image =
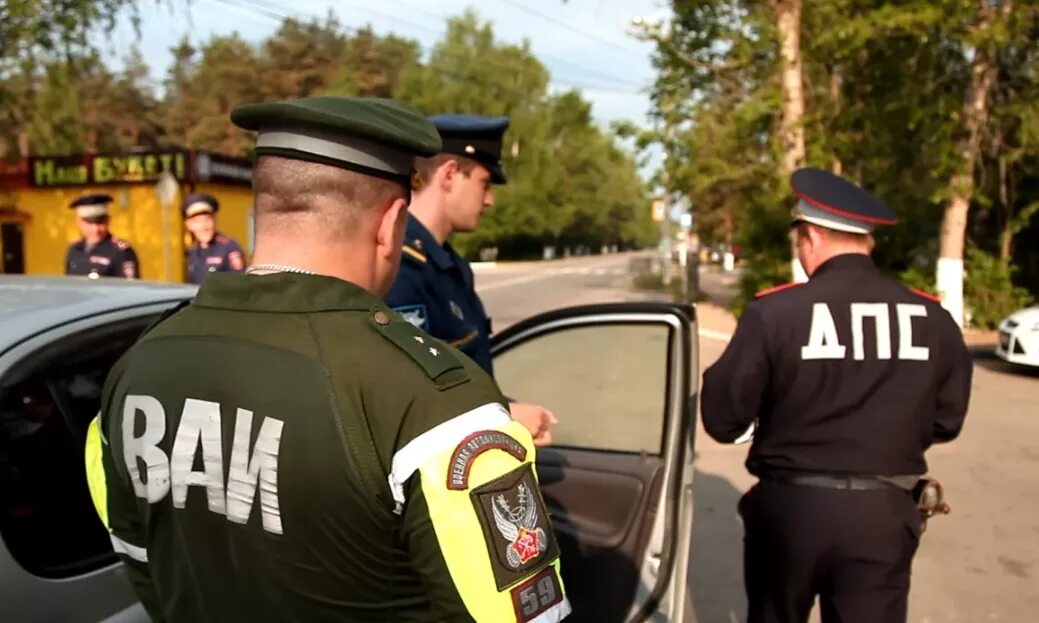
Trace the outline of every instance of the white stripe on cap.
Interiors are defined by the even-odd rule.
[[[266,148],[287,149],[316,155],[349,164],[354,164],[395,175],[410,176],[414,163],[414,156],[387,145],[356,137],[310,130],[271,130],[261,131],[257,138],[257,149],[262,150]]]
[[[86,205],[75,207],[76,214],[81,218],[91,218],[108,215],[108,209],[107,204],[93,204],[91,205]]]
[[[857,220],[818,208],[800,199],[793,212],[793,218],[817,225],[828,229],[855,234],[871,234],[875,228],[872,224]]]
[[[185,212],[185,216],[188,217],[203,213],[213,213],[214,209],[212,205],[204,201],[199,201],[193,203],[186,208]]]

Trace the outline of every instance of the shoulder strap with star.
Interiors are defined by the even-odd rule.
[[[393,343],[418,364],[439,389],[444,390],[468,381],[469,375],[462,363],[451,349],[446,344],[424,333],[397,313],[387,309],[378,308],[373,310],[371,322],[381,335]]]
[[[409,259],[418,264],[423,265],[428,262],[428,258],[424,251],[421,248],[419,240],[405,242],[402,247],[402,258]]]

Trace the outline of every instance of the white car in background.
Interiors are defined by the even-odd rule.
[[[997,356],[1011,363],[1039,367],[1039,306],[1033,306],[1014,313],[1003,320],[999,326],[999,343],[995,352]]]

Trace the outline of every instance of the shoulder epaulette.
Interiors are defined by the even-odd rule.
[[[378,307],[372,310],[371,322],[381,335],[393,343],[418,364],[439,389],[444,390],[468,381],[470,377],[460,360],[447,345],[423,332],[395,312]]]
[[[941,298],[929,292],[919,289],[910,287],[909,290],[913,293],[931,301],[937,303],[941,303]]]
[[[402,250],[405,257],[408,257],[418,262],[423,264],[427,263],[428,259],[424,253],[413,247],[406,244],[402,246]]]
[[[121,239],[117,238],[113,236],[111,240],[119,249],[124,250],[129,248],[129,244],[125,241]]]
[[[756,299],[762,298],[769,295],[801,285],[803,284],[795,281],[768,288],[760,291],[755,294]]]

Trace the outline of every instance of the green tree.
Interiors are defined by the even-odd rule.
[[[195,97],[193,85],[194,77],[198,70],[197,50],[190,44],[187,37],[183,37],[178,44],[171,49],[173,60],[169,67],[164,81],[165,97],[159,107],[158,118],[162,128],[164,142],[170,145],[191,148],[195,147],[191,139],[191,131],[201,115],[199,111],[201,100]]]
[[[1039,265],[1011,241],[1014,235],[1026,235],[1036,197],[1025,180],[1036,180],[1033,138],[1036,113],[1036,33],[1039,4],[956,0],[803,0],[800,31],[806,163],[834,170],[873,190],[900,213],[900,225],[879,232],[875,259],[891,272],[933,273],[946,206],[973,206],[966,220],[966,244],[1030,265]],[[676,108],[688,124],[679,128],[670,172],[677,188],[691,197],[702,238],[716,240],[731,226],[749,261],[743,296],[783,277],[777,267],[785,255],[786,211],[792,201],[785,187],[782,140],[787,130],[782,84],[790,64],[783,59],[783,37],[772,6],[741,0],[673,1],[672,29],[645,33],[657,40],[658,79],[654,94],[661,119]],[[1028,280],[1029,270],[1006,272]]]
[[[511,182],[495,191],[496,204],[475,233],[459,237],[455,244],[471,255],[484,246],[497,246],[504,256],[539,255],[543,245],[598,245],[625,242],[645,243],[649,206],[633,160],[593,123],[590,105],[576,92],[548,95],[549,72],[531,52],[528,43],[513,45],[496,42],[492,28],[471,12],[449,21],[445,37],[435,45],[426,63],[413,65],[405,70],[399,96],[429,114],[448,112],[509,116],[511,126],[505,137],[503,161]]]
[[[0,106],[0,157],[10,158],[29,154],[31,147],[31,136],[42,138],[46,144],[69,145],[69,137],[59,138],[59,134],[69,134],[68,129],[45,130],[39,126],[40,117],[37,105],[56,107],[59,114],[67,114],[72,105],[53,101],[60,96],[59,88],[77,80],[68,67],[58,69],[57,63],[86,55],[90,50],[89,36],[99,29],[113,29],[117,15],[129,10],[132,21],[136,19],[137,4],[128,0],[80,0],[59,2],[51,0],[20,0],[0,3]],[[47,92],[38,95],[39,87]]]
[[[32,112],[27,128],[27,147],[31,146],[33,152],[45,154],[61,154],[76,153],[83,150],[83,138],[80,124],[81,120],[80,102],[74,72],[67,62],[55,62],[44,69],[44,84],[34,92],[31,108]]]
[[[262,100],[263,87],[257,68],[260,64],[258,54],[253,46],[236,34],[212,38],[202,46],[200,59],[191,76],[190,99],[193,103],[191,109],[197,116],[187,134],[188,143],[195,148],[212,150],[232,155],[245,155],[252,144],[253,139],[250,134],[234,126],[229,117],[231,111],[239,105]]]
[[[346,40],[342,27],[334,16],[330,15],[323,21],[315,19],[305,22],[290,18],[283,21],[276,33],[264,42],[260,59],[261,91],[264,97],[270,99],[286,99],[310,96],[326,89],[339,70],[339,63],[344,56]]]
[[[337,73],[333,79],[329,92],[344,95],[383,97],[395,97],[400,89],[403,73],[418,62],[419,54],[419,45],[415,41],[394,35],[378,36],[368,26],[347,39]]]

